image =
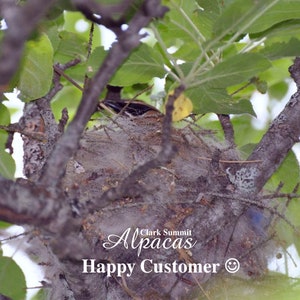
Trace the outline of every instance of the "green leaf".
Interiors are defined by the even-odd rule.
[[[7,139],[8,135],[6,131],[2,130],[0,130],[0,174],[4,177],[10,179],[14,179],[15,169],[15,162],[13,158],[5,151],[5,146]],[[0,124],[2,125],[6,125],[10,124],[10,114],[8,109],[1,102],[0,104]]]
[[[212,37],[212,28],[216,18],[219,16],[222,6],[222,1],[217,0],[205,1],[207,0],[188,1],[174,0],[172,1],[164,1],[164,3],[170,7],[170,10],[162,20],[155,21],[156,27],[161,38],[166,47],[175,47],[176,51],[172,56],[188,61],[194,61],[204,49],[204,42]]]
[[[248,36],[252,39],[265,37],[267,40],[266,42],[268,43],[270,39],[280,39],[284,41],[294,37],[299,39],[300,33],[299,31],[300,19],[291,19],[293,20],[289,20],[281,22],[264,31],[256,33],[251,34]]]
[[[220,39],[226,36],[226,35],[235,33],[239,31],[239,35],[240,34],[247,32],[254,19],[257,15],[258,11],[261,7],[263,2],[271,2],[269,1],[265,1],[243,0],[236,0],[227,5],[220,17],[216,21],[214,27],[214,31],[216,38]]]
[[[83,16],[80,12],[73,12],[67,11],[64,15],[65,20],[64,29],[69,32],[75,33],[75,34],[80,36],[86,43],[88,43],[90,36],[90,34],[91,22],[84,17]],[[92,35],[92,50],[101,44],[101,32],[99,26],[94,26],[94,29]],[[86,26],[79,26],[81,22],[82,23]]]
[[[110,84],[120,86],[130,86],[134,84],[141,83],[145,83],[150,81],[154,77],[164,77],[166,72],[164,68],[164,62],[162,57],[159,52],[146,44],[142,44],[140,47],[133,51],[129,57],[124,63],[118,70],[113,77]],[[87,73],[90,77],[96,72],[99,66],[104,59],[107,53],[102,47],[97,47],[93,52],[88,62],[88,68]]]
[[[277,170],[272,176],[267,183],[265,187],[270,190],[275,190],[278,186],[280,182],[284,183],[284,185],[281,191],[284,192],[292,192],[292,191],[296,185],[300,180],[300,175],[299,164],[297,159],[293,151],[290,151],[280,166]]]
[[[4,295],[14,300],[24,300],[26,295],[26,284],[25,277],[20,267],[16,264],[14,260],[8,257],[3,257],[3,255],[0,259],[0,294]]]
[[[165,1],[165,4],[171,8],[167,13],[163,19],[158,21],[158,29],[161,36],[163,40],[167,47],[173,46],[178,39],[184,42],[193,41],[195,42],[201,33],[200,24],[199,26],[200,19],[199,14],[201,11],[195,0],[187,1],[173,0],[175,1]],[[214,2],[214,0],[211,1]]]
[[[219,0],[213,0],[209,1],[205,0],[197,0],[196,2],[198,3],[199,7],[194,13],[195,15],[197,12],[197,17],[198,17],[200,21],[199,26],[203,35],[207,38],[211,38],[214,24],[216,19],[218,18],[221,13],[222,9],[222,2]],[[188,2],[190,1],[185,1]]]
[[[284,57],[294,57],[298,55],[299,55],[300,41],[300,40],[295,38],[291,38],[288,42],[281,42],[273,43],[265,48],[259,53],[270,59],[276,59]]]
[[[86,68],[87,70],[86,62],[81,62],[72,67],[67,69],[64,73],[68,76],[74,81],[82,87],[84,86],[84,83],[86,75]],[[74,84],[66,79],[62,79],[65,81],[64,86],[68,85],[72,85]]]
[[[278,23],[288,20],[296,19],[300,19],[300,2],[297,0],[271,0],[267,1],[256,1],[261,2],[265,4],[270,3],[271,7],[256,20],[253,24],[248,30],[249,33],[258,32],[265,30]]]
[[[116,74],[112,77],[111,85],[128,86],[139,83],[145,83],[150,81],[154,77],[158,77],[163,78],[166,72],[164,68],[164,61],[162,57],[158,51],[154,48],[152,48],[146,44],[142,44],[139,48],[134,51],[125,62],[118,70]]]
[[[27,42],[24,57],[17,86],[20,92],[19,98],[26,102],[45,96],[48,92],[52,83],[53,66],[53,49],[50,41],[46,35],[42,34],[38,40],[32,40]]]
[[[86,73],[88,77],[93,77],[101,65],[107,54],[107,50],[106,52],[103,47],[98,47],[94,49],[89,58],[87,62],[87,68]]]
[[[263,71],[271,67],[271,63],[261,55],[253,53],[246,53],[242,54],[239,54],[229,58],[218,64],[211,70],[200,76],[198,80],[203,83],[209,83],[211,86],[219,88],[226,88],[233,85],[250,80],[254,76]]]
[[[248,300],[300,300],[299,287],[299,279],[295,278],[291,278],[285,275],[276,273],[270,273],[272,274],[255,279],[247,279],[237,278],[234,276],[217,276],[212,280],[208,281],[204,286],[204,289],[209,292],[210,299],[219,300],[227,299],[234,300],[241,300],[239,299]],[[204,297],[196,299],[205,299]]]
[[[80,100],[82,96],[82,92],[77,88],[74,86],[66,86],[57,94],[51,102],[51,107],[56,120],[58,121],[62,118],[61,117],[62,110],[66,107],[68,108],[69,120],[73,120],[72,119],[78,107]]]
[[[212,112],[220,114],[239,114],[248,113],[254,116],[256,116],[250,101],[243,99],[239,101],[235,101],[232,97],[227,94],[226,89],[219,88],[219,89],[206,85],[202,85],[194,89],[189,89],[184,93],[192,100],[194,108],[193,112],[198,114],[203,113],[207,113]]]
[[[260,74],[259,79],[267,82],[269,86],[271,86],[278,83],[283,81],[290,77],[290,75],[288,71],[289,66],[292,64],[292,59],[288,58],[283,58],[272,61],[272,67],[268,69]]]
[[[62,31],[58,33],[58,35],[59,41],[57,49],[56,48],[54,59],[59,62],[61,63],[65,63],[73,59],[78,58],[85,60],[85,59],[87,55],[87,44],[86,40],[81,37],[78,33],[74,33],[66,31]]]
[[[29,300],[44,300],[48,298],[49,291],[46,289],[41,289]]]
[[[10,113],[7,107],[1,103],[0,104],[0,124],[3,125],[9,125],[10,123]],[[5,145],[8,137],[8,133],[6,131],[2,130],[0,130],[0,149],[5,149]]]
[[[255,81],[255,85],[258,91],[262,94],[266,94],[268,90],[268,85],[266,81],[262,81],[259,80]]]
[[[260,32],[265,30],[276,24],[286,20],[296,19],[300,19],[300,2],[297,0],[266,0],[262,1],[250,0],[236,0],[226,7],[223,13],[216,22],[214,28],[215,35],[220,39],[228,34],[236,34],[236,38],[240,34]]]
[[[4,177],[10,179],[14,179],[15,169],[15,162],[11,155],[6,152],[2,149],[0,149],[0,174]]]
[[[0,229],[6,229],[10,227],[11,225],[12,227],[12,224],[2,221],[0,221]],[[1,254],[1,247],[0,249],[0,256]]]
[[[240,147],[239,149],[242,155],[243,159],[247,159],[247,158],[251,153],[254,149],[256,145],[260,140],[265,132],[265,130],[259,130],[255,129],[252,127],[253,117],[244,115],[242,116],[235,116],[235,117],[231,119],[231,121],[233,125],[235,133],[235,140],[236,144]]]
[[[271,98],[278,100],[282,100],[287,93],[288,91],[289,86],[287,82],[283,81],[269,87],[269,88],[268,92]]]

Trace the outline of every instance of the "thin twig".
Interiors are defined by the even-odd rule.
[[[221,114],[217,114],[219,120],[224,132],[225,139],[231,147],[236,147],[234,139],[234,130],[229,115]]]
[[[259,163],[262,161],[260,160],[247,161],[243,160],[224,160],[221,159],[217,161],[221,163],[232,164],[252,164]],[[212,158],[202,157],[199,157],[197,158],[201,160],[212,161]]]

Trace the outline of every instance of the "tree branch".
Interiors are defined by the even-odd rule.
[[[41,183],[50,187],[54,187],[58,185],[64,173],[66,164],[69,159],[77,149],[80,137],[86,125],[98,104],[99,96],[111,78],[118,68],[128,56],[132,50],[138,46],[140,42],[140,30],[148,24],[154,17],[162,17],[168,9],[160,5],[160,0],[149,0],[143,2],[141,8],[132,19],[127,30],[120,33],[118,37],[118,41],[113,44],[106,58],[95,76],[91,81],[83,95],[83,97],[73,120],[62,137],[58,142],[46,165],[44,172],[41,178]]]
[[[217,115],[223,129],[224,135],[226,140],[230,146],[235,147],[234,132],[234,131],[230,118],[230,116],[225,114],[219,114]]]
[[[291,76],[294,80],[297,86],[297,92],[292,96],[282,112],[275,118],[270,127],[260,142],[249,157],[247,161],[258,160],[262,162],[258,164],[255,171],[256,175],[254,179],[254,187],[253,192],[255,193],[259,192],[270,177],[280,165],[295,143],[299,142],[300,130],[300,59],[298,56],[293,64],[289,69]]]
[[[16,182],[0,177],[0,184],[1,188],[0,199],[0,219],[10,223],[22,225],[26,224],[44,226],[48,227],[49,221],[56,219],[58,213],[61,209],[62,202],[56,201],[43,189],[39,188],[31,182],[22,178]]]
[[[118,33],[122,24],[126,22],[124,17],[129,8],[132,3],[132,0],[124,0],[120,4],[102,5],[92,0],[73,0],[72,2],[76,8],[84,14],[86,18],[97,24],[103,25],[112,30],[116,33]],[[116,15],[119,15],[119,18],[115,18]]]
[[[0,58],[0,87],[3,86],[3,90],[15,73],[18,67],[25,43],[31,33],[36,27],[36,26],[39,21],[53,4],[57,1],[55,0],[44,1],[36,0],[28,0],[23,5],[13,6],[8,2],[12,1],[3,1],[0,4],[0,10],[2,13],[8,27],[7,29],[0,48],[1,49]]]

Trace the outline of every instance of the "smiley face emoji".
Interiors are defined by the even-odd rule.
[[[224,266],[227,272],[230,273],[235,273],[239,270],[240,266],[240,264],[238,260],[234,258],[230,258],[228,259],[227,259]]]

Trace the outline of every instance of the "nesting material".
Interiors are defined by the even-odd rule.
[[[170,161],[158,167],[149,168],[126,187],[122,189],[120,198],[111,201],[103,208],[88,214],[83,223],[83,235],[90,245],[94,261],[85,261],[86,273],[92,270],[99,273],[99,281],[106,275],[105,286],[112,287],[106,289],[108,298],[112,289],[119,289],[118,297],[140,297],[144,299],[160,299],[164,296],[171,300],[187,296],[210,278],[218,273],[228,274],[224,269],[224,263],[229,258],[237,258],[241,266],[236,275],[246,278],[263,274],[266,270],[266,241],[268,237],[267,228],[270,220],[268,213],[256,207],[251,207],[241,200],[247,193],[241,195],[241,189],[237,192],[230,170],[235,161],[240,164],[235,150],[219,142],[210,134],[205,133],[194,125],[190,125],[182,129],[173,129],[171,140],[177,151]],[[106,124],[87,130],[83,135],[78,152],[69,162],[63,184],[65,190],[71,200],[75,201],[82,210],[88,211],[92,203],[100,203],[110,189],[120,187],[133,171],[156,158],[160,154],[162,134],[161,116],[144,116],[131,118],[119,116]]]

